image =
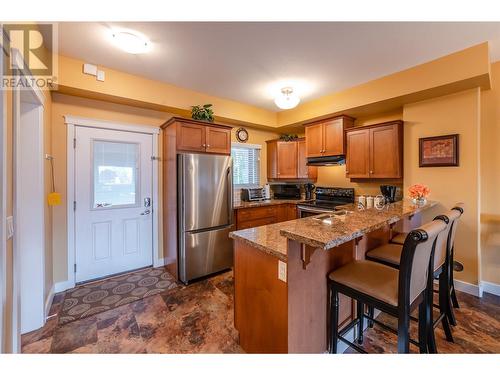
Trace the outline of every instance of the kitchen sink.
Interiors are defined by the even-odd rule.
[[[350,211],[344,210],[340,210],[336,211],[333,211],[330,213],[314,216],[313,219],[321,222],[325,224],[329,224],[329,225],[333,224],[334,220],[335,219],[343,221],[349,212]]]

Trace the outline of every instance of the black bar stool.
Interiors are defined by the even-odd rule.
[[[399,270],[379,263],[364,260],[352,262],[330,273],[328,279],[330,322],[330,338],[329,349],[330,353],[336,353],[338,340],[341,340],[360,352],[365,352],[361,347],[347,340],[342,336],[350,329],[357,325],[357,341],[360,345],[363,341],[363,321],[365,317],[372,319],[364,313],[364,306],[371,308],[376,308],[397,318],[398,322],[398,353],[408,353],[410,342],[419,346],[420,352],[427,353],[429,325],[433,324],[428,313],[429,309],[427,295],[432,273],[433,257],[434,251],[439,234],[445,230],[447,224],[441,220],[435,220],[410,232],[403,246]],[[358,316],[352,323],[339,332],[338,326],[339,292],[356,300]],[[410,313],[418,307],[419,311],[419,339],[418,343],[410,339],[409,334]]]
[[[452,250],[458,222],[463,212],[463,207],[457,206],[440,216],[444,216],[447,223],[446,236],[442,236],[443,242],[437,245],[434,257],[434,278],[439,278],[439,306],[440,314],[433,323],[434,328],[441,322],[448,341],[453,342],[453,338],[450,326],[452,322],[456,324],[452,310],[450,291],[454,289],[451,287],[452,277],[451,271],[452,265]],[[395,268],[399,268],[399,261],[402,250],[402,246],[396,243],[391,243],[379,247],[366,253],[366,259],[384,264]],[[429,350],[433,353],[437,352],[434,335],[434,331],[431,330],[429,340],[430,346]],[[373,318],[373,310],[369,310],[369,315]],[[429,295],[432,304],[432,294]],[[430,312],[432,319],[432,308]],[[399,242],[399,237],[395,239]]]

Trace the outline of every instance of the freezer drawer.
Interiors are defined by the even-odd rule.
[[[232,241],[229,237],[229,232],[234,231],[235,227],[232,225],[219,229],[196,233],[185,232],[180,238],[179,259],[179,277],[182,282],[187,283],[191,280],[233,267],[233,250]]]

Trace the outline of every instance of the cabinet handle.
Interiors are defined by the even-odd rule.
[[[203,144],[202,147],[205,148],[206,148],[206,144]]]
[[[207,148],[210,148],[210,145],[208,143]]]
[[[373,171],[368,172],[371,174],[373,174]]]

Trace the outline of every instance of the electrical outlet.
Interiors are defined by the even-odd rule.
[[[85,63],[83,66],[83,73],[95,76],[97,75],[97,66],[92,64]]]
[[[278,263],[278,279],[286,283],[287,281],[287,264],[279,260]]]
[[[13,237],[14,235],[14,231],[13,218],[14,217],[10,216],[8,217],[7,218],[7,239],[9,239]]]

